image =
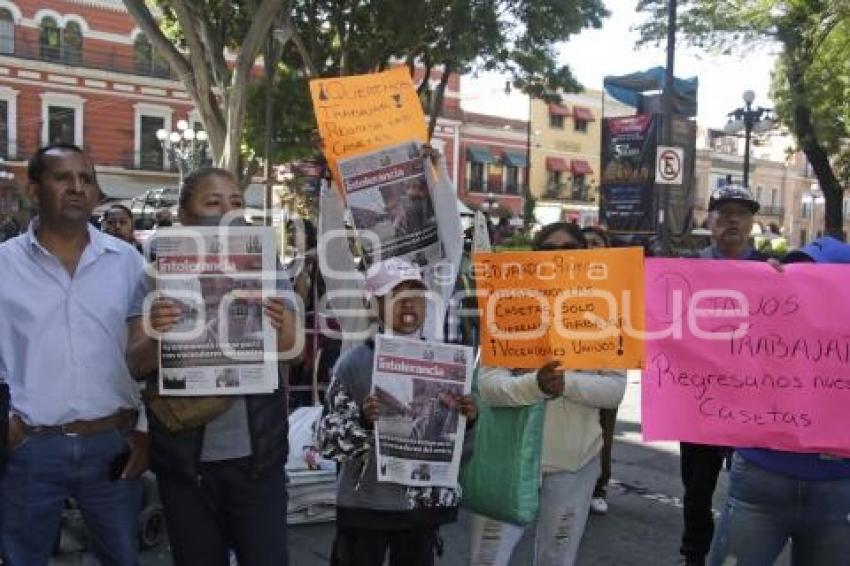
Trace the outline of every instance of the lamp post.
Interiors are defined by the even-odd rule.
[[[810,204],[809,217],[809,235],[807,239],[811,241],[815,239],[815,231],[817,206],[823,204],[825,200],[818,184],[813,182],[808,192],[804,192],[801,197],[801,201],[803,205]],[[800,242],[801,246],[806,244],[808,242]]]
[[[532,120],[532,108],[533,98],[528,94],[528,115],[526,127],[526,157],[525,180],[525,189],[523,192],[523,203],[526,197],[526,194],[531,195],[531,190],[530,183],[531,179],[530,175],[531,159]],[[511,81],[506,81],[504,90],[506,95],[510,95],[512,91]],[[530,219],[524,219],[527,224]]]
[[[208,145],[206,132],[202,130],[194,130],[186,120],[178,120],[176,131],[169,131],[165,129],[161,129],[156,132],[156,137],[160,142],[170,161],[177,166],[179,177],[178,191],[182,190],[182,182],[187,173],[200,166]]]
[[[725,132],[731,134],[737,134],[743,131],[745,140],[743,179],[743,185],[749,189],[750,148],[752,132],[763,133],[773,128],[774,124],[772,116],[772,109],[759,106],[754,109],[752,105],[756,94],[751,90],[746,90],[742,96],[745,106],[735,109],[728,114],[729,120],[725,128]]]

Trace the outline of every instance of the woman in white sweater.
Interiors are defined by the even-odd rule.
[[[557,362],[552,362],[535,371],[483,367],[479,377],[479,391],[484,401],[493,406],[526,406],[541,402],[546,403],[542,457],[542,481],[535,541],[535,566],[569,566],[574,564],[586,522],[593,490],[600,471],[599,454],[603,443],[599,417],[599,408],[617,408],[623,397],[626,385],[625,371],[566,371],[559,369]],[[524,533],[522,527],[476,515],[473,519],[471,565],[507,566],[514,548]],[[545,226],[534,239],[534,250],[575,249],[585,248],[583,233],[574,224],[556,223]]]

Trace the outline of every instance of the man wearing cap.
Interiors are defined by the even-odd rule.
[[[850,554],[850,460],[826,454],[809,454],[750,448],[738,448],[733,456],[730,474],[729,497],[712,544],[709,562],[712,566],[735,564],[739,566],[757,566],[773,564],[789,540],[792,544],[792,566],[829,566],[846,563]],[[850,246],[830,237],[824,237],[785,257],[783,263],[813,262],[818,263],[850,263]]]
[[[703,566],[711,544],[714,528],[712,509],[712,500],[718,476],[727,451],[720,447],[682,442],[680,449],[681,475],[684,487],[683,507],[684,527],[680,552],[685,557],[686,566]],[[759,203],[753,199],[747,189],[739,185],[729,184],[718,188],[710,195],[708,223],[711,234],[711,244],[700,252],[699,257],[708,259],[765,261],[769,258],[753,248],[749,241],[754,215],[759,209]]]

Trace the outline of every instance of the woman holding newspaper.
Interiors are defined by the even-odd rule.
[[[323,456],[342,462],[337,499],[337,530],[331,563],[335,566],[382,566],[388,553],[390,566],[433,566],[435,552],[439,554],[442,545],[438,533],[438,526],[456,521],[460,494],[457,489],[430,485],[411,486],[379,481],[374,429],[380,416],[393,414],[409,426],[414,416],[413,437],[422,418],[422,430],[434,427],[442,428],[447,413],[460,414],[467,418],[467,430],[478,414],[473,396],[453,393],[439,393],[434,401],[440,405],[439,411],[416,411],[392,395],[373,387],[374,374],[375,338],[343,355],[335,368],[332,385],[327,395],[328,407],[320,422],[318,434]],[[376,300],[382,334],[410,338],[421,338],[426,308],[426,288],[416,267],[406,260],[396,257],[374,264],[366,273],[366,292]],[[431,480],[429,470],[416,468],[410,478],[423,482]],[[470,435],[468,431],[463,450],[467,453]]]
[[[545,418],[543,430],[542,466],[543,475],[535,542],[535,564],[539,566],[567,566],[574,565],[585,526],[594,486],[600,471],[600,450],[603,443],[599,417],[599,408],[615,408],[622,400],[626,385],[625,373],[616,371],[567,371],[560,369],[558,362],[550,362],[535,372],[514,371],[504,368],[482,367],[479,379],[479,393],[487,403],[494,406],[524,406],[545,403]],[[522,527],[475,515],[471,535],[471,565],[508,566],[513,550],[524,533]],[[584,236],[576,225],[560,222],[544,226],[534,239],[533,250],[561,250],[582,249],[586,247]]]
[[[285,460],[287,445],[287,417],[283,387],[272,393],[237,396],[188,397],[181,398],[152,396],[148,400],[151,442],[151,464],[157,475],[174,562],[178,566],[227,566],[232,549],[240,564],[255,566],[287,565]],[[184,179],[179,206],[180,221],[185,226],[230,226],[242,224],[243,196],[236,179],[226,170],[203,167]],[[277,348],[280,353],[291,351],[295,342],[296,324],[294,306],[279,297],[271,297],[264,300],[263,308],[277,334]],[[151,307],[150,320],[152,329],[163,334],[176,326],[185,313],[175,301],[158,298]],[[277,279],[277,291],[292,291],[287,279],[282,272]]]

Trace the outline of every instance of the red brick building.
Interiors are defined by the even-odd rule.
[[[460,199],[475,208],[494,213],[506,211],[514,218],[522,216],[528,163],[528,122],[521,120],[513,120],[500,117],[463,112],[460,139],[460,165],[457,185]]]
[[[119,0],[0,0],[0,153],[19,180],[25,179],[25,160],[40,146],[57,140],[83,146],[95,161],[102,189],[111,197],[129,198],[151,187],[176,184],[176,178],[156,136],[157,129],[173,130],[178,120],[186,119],[200,129],[200,122],[187,95],[166,64],[158,57]]]

